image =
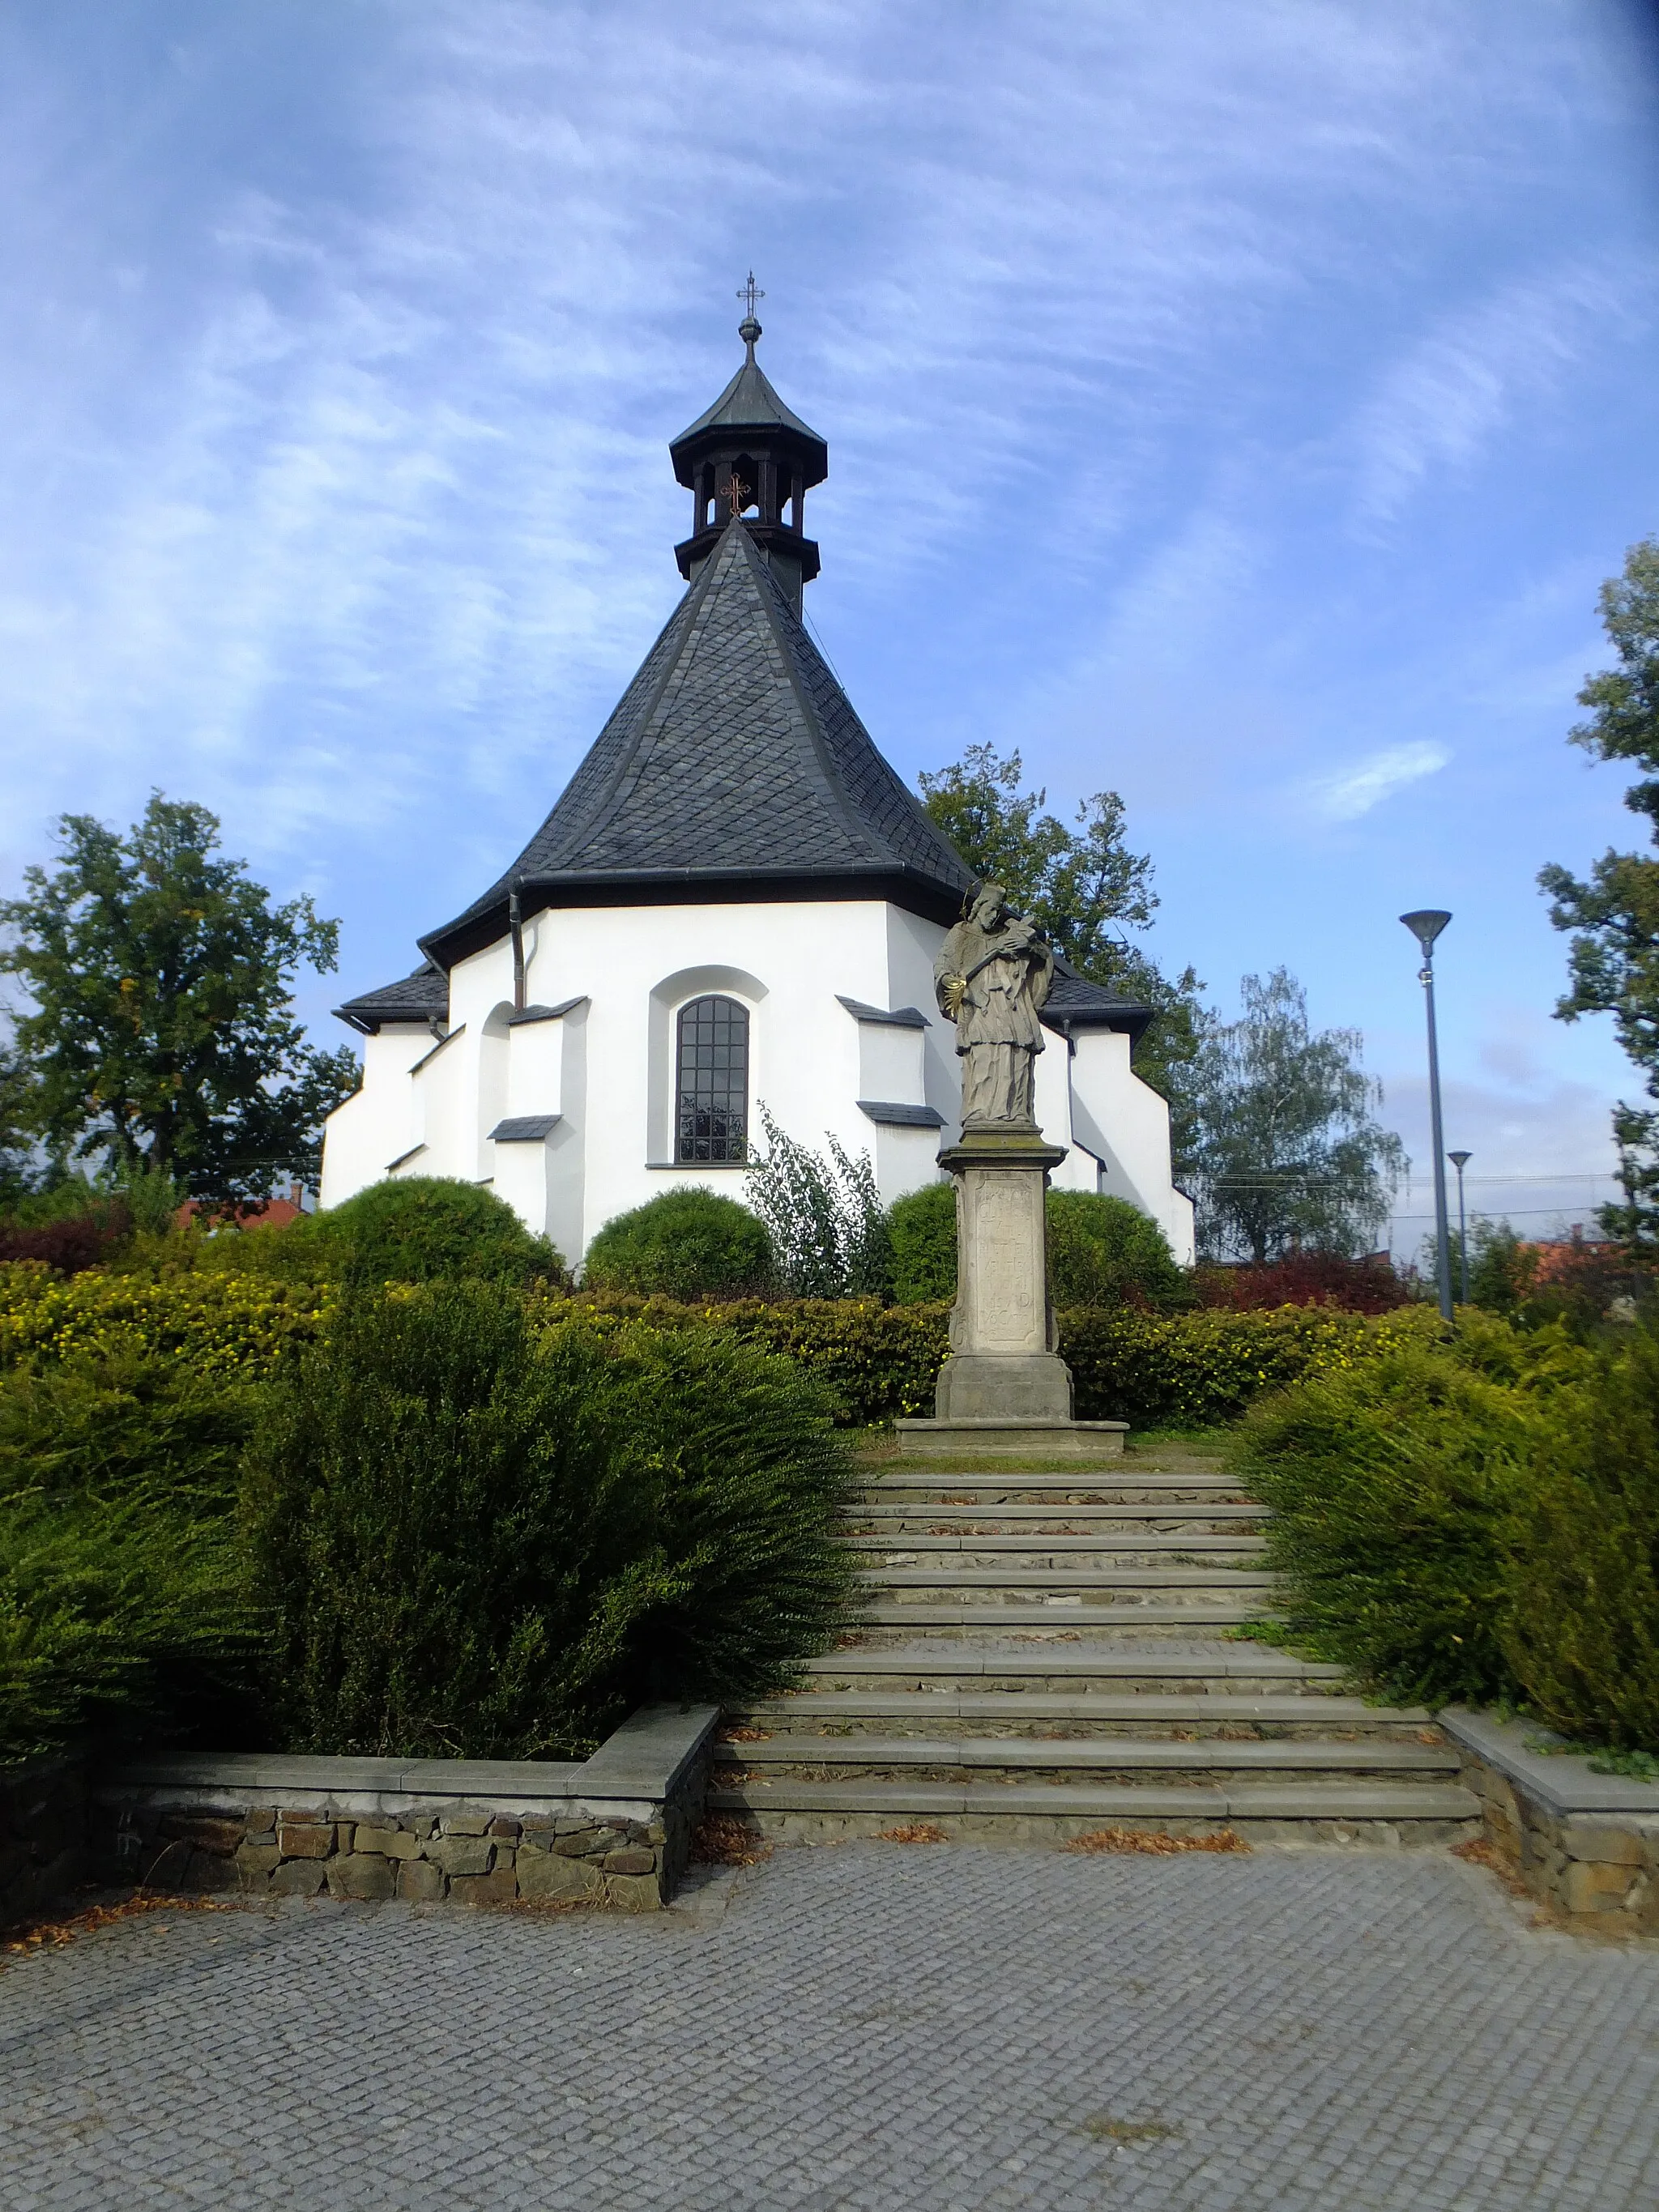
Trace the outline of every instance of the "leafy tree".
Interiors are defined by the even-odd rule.
[[[338,924],[318,918],[308,897],[276,908],[240,863],[218,855],[218,820],[204,808],[156,794],[125,839],[88,815],[62,817],[63,865],[25,871],[26,896],[0,903],[0,924],[13,934],[0,951],[0,969],[21,978],[33,1004],[14,1019],[17,1048],[28,1068],[27,1126],[51,1146],[81,1158],[106,1154],[118,1170],[146,1166],[181,1176],[195,1196],[222,1200],[262,1197],[283,1176],[312,1176],[319,1165],[320,1121],[358,1083],[357,1064],[348,1048],[326,1053],[307,1046],[289,1000],[291,979],[302,961],[322,972],[335,967]]]
[[[1407,1164],[1400,1139],[1370,1118],[1382,1088],[1358,1064],[1364,1041],[1357,1030],[1310,1030],[1303,987],[1281,967],[1266,979],[1247,975],[1241,981],[1242,1019],[1208,1030],[1197,1060],[1199,1230],[1206,1250],[1219,1257],[1243,1252],[1257,1264],[1300,1247],[1351,1253],[1373,1239],[1388,1218],[1390,1197]]]
[[[1589,1012],[1612,1012],[1620,1043],[1642,1073],[1650,1097],[1659,1097],[1659,858],[1609,849],[1594,866],[1587,883],[1557,864],[1540,870],[1539,883],[1551,898],[1550,919],[1557,928],[1572,933],[1569,957],[1571,988],[1555,1011],[1569,1023]],[[1621,575],[1604,584],[1600,596],[1603,624],[1617,653],[1617,666],[1589,678],[1577,697],[1589,715],[1570,732],[1570,740],[1604,761],[1632,760],[1643,773],[1626,793],[1626,805],[1649,822],[1650,839],[1659,844],[1659,538],[1650,538],[1631,548]],[[1602,1228],[1624,1242],[1659,1243],[1659,1110],[1620,1102],[1612,1119],[1626,1200],[1601,1210]]]
[[[27,1066],[13,1043],[0,1041],[0,1207],[9,1207],[36,1187],[38,1181],[29,1128],[33,1099]]]
[[[1203,987],[1191,966],[1171,980],[1122,931],[1148,926],[1158,905],[1151,859],[1127,849],[1123,801],[1115,792],[1097,793],[1079,805],[1074,829],[1045,811],[1046,790],[1022,791],[1023,762],[1017,750],[1003,759],[990,744],[970,746],[958,763],[919,779],[925,808],[977,877],[1003,884],[1015,908],[1036,923],[1080,975],[1154,1009],[1155,1018],[1136,1050],[1135,1071],[1170,1101],[1177,1174],[1190,1159],[1194,1133],[1192,1076],[1205,1018],[1198,996]]]

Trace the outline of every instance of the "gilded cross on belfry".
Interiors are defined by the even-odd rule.
[[[734,470],[729,479],[720,489],[728,503],[731,514],[740,516],[752,495],[752,488],[743,483]]]
[[[757,287],[754,273],[752,268],[748,276],[745,286],[740,289],[737,295],[745,305],[745,320],[756,320],[756,307],[758,300],[766,296],[763,290]]]

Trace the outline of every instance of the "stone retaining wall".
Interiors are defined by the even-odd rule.
[[[1481,1799],[1486,1834],[1534,1895],[1587,1931],[1624,1936],[1659,1936],[1659,1787],[1593,1773],[1585,1757],[1533,1748],[1549,1732],[1474,1713],[1450,1711],[1440,1715],[1441,1725],[1461,1753],[1465,1784]]]
[[[0,1773],[0,1926],[30,1916],[81,1880],[171,1891],[487,1903],[581,1901],[632,1911],[657,1909],[668,1900],[688,1861],[692,1828],[702,1808],[708,1742],[719,1710],[662,1706],[639,1711],[585,1761],[564,1763],[185,1755],[86,1774],[84,1765],[66,1759]]]
[[[84,1877],[87,1818],[87,1783],[84,1765],[72,1758],[59,1758],[0,1771],[0,1930],[31,1917]]]
[[[356,1899],[406,1899],[475,1904],[573,1899],[634,1910],[654,1910],[667,1901],[684,1859],[684,1850],[670,1850],[669,1821],[591,1813],[535,1813],[520,1819],[483,1803],[356,1803],[348,1792],[318,1804],[213,1802],[210,1796],[177,1803],[165,1788],[144,1792],[147,1803],[119,1791],[109,1792],[94,1812],[93,1871],[106,1879],[169,1891],[334,1897]]]

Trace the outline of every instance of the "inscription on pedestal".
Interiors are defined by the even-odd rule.
[[[1024,1351],[1046,1348],[1046,1287],[1042,1279],[1044,1250],[1040,1222],[1034,1236],[1027,1177],[993,1172],[983,1174],[971,1203],[975,1291],[971,1348],[989,1351]],[[1040,1200],[1041,1179],[1035,1179]]]

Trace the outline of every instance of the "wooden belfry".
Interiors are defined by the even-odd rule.
[[[741,516],[792,606],[799,611],[803,586],[819,573],[818,547],[804,535],[804,495],[827,476],[828,457],[824,441],[783,404],[756,361],[756,346],[763,333],[755,309],[764,295],[751,273],[738,295],[745,310],[738,331],[746,347],[744,363],[715,404],[670,447],[677,479],[694,494],[693,533],[674,549],[681,572],[690,581],[707,560],[732,518]]]

